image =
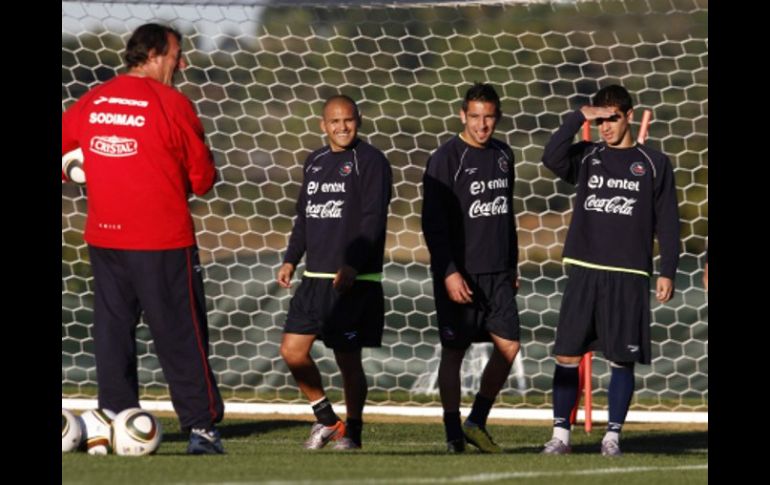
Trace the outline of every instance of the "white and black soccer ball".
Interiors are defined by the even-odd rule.
[[[162,431],[159,421],[149,412],[138,408],[130,408],[120,412],[113,421],[113,449],[116,454],[124,456],[140,456],[154,453],[161,443]]]
[[[62,171],[70,181],[82,185],[86,183],[86,178],[83,166],[84,155],[81,148],[76,149],[71,151],[62,156]]]
[[[72,451],[78,448],[81,442],[82,433],[80,421],[76,416],[66,409],[62,408],[62,453]]]
[[[112,446],[112,424],[113,420],[116,416],[113,411],[106,409],[95,409],[86,411],[80,415],[80,419],[83,433],[82,441],[82,445],[89,454],[94,455],[105,455],[111,452]]]

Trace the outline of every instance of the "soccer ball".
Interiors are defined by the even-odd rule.
[[[62,171],[70,181],[81,185],[85,184],[86,180],[85,173],[83,169],[83,164],[84,156],[81,148],[76,149],[71,151],[62,156]]]
[[[80,445],[82,433],[80,422],[71,412],[63,408],[62,409],[62,452],[69,452],[76,449]]]
[[[124,456],[139,456],[154,453],[161,443],[162,431],[160,424],[152,414],[139,408],[130,408],[120,412],[113,421],[113,448],[116,454]]]
[[[82,413],[80,417],[83,434],[83,444],[88,453],[92,455],[105,455],[110,452],[112,445],[112,422],[116,415],[113,411],[106,409],[94,409]]]

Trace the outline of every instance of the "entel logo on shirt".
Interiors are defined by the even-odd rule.
[[[307,188],[307,192],[309,195],[313,195],[318,192],[319,188],[321,192],[326,193],[345,193],[345,182],[331,182],[320,184],[314,181],[310,181]]]
[[[608,178],[606,184],[607,188],[614,189],[621,189],[630,191],[639,192],[640,188],[639,181],[630,181],[626,179],[622,179]],[[600,175],[591,175],[587,183],[588,187],[592,189],[600,188],[604,186],[604,178]]]
[[[135,155],[138,150],[138,142],[133,139],[114,136],[104,137],[106,136],[95,136],[90,141],[90,150],[95,153],[99,154],[106,157],[125,157]]]
[[[495,179],[486,181],[472,181],[469,187],[469,192],[473,195],[477,195],[483,193],[487,189],[491,190],[504,189],[508,188],[508,179],[502,178]]]

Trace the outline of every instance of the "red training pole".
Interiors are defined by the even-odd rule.
[[[651,119],[652,113],[650,109],[645,109],[643,113],[639,131],[637,139],[637,144],[644,144],[648,136],[649,130],[649,126]]]

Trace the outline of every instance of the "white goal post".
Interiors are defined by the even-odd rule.
[[[496,135],[512,146],[516,161],[515,212],[519,225],[521,287],[518,297],[522,323],[522,353],[495,407],[517,409],[550,408],[553,339],[565,277],[560,259],[574,192],[540,164],[543,148],[564,114],[585,103],[600,86],[617,82],[629,88],[637,108],[654,112],[647,143],[667,153],[674,164],[682,225],[682,258],[676,280],[677,296],[664,306],[653,303],[653,364],[638,367],[634,411],[708,411],[708,306],[701,282],[708,223],[708,2],[704,0],[653,0],[492,2],[488,1],[333,2],[160,0],[156,3],[104,1],[62,2],[62,111],[91,87],[122,72],[121,54],[133,28],[150,21],[166,22],[182,32],[184,54],[191,66],[180,73],[178,86],[197,106],[221,178],[208,196],[191,198],[205,280],[210,329],[212,365],[227,403],[304,403],[278,351],[290,293],[273,282],[288,240],[305,156],[323,143],[316,121],[324,98],[339,91],[359,101],[363,119],[361,136],[385,152],[393,166],[394,194],[389,216],[385,262],[386,325],[383,348],[364,350],[364,364],[370,383],[370,405],[438,406],[435,388],[438,338],[426,247],[420,229],[421,179],[426,159],[441,143],[462,129],[457,113],[465,90],[474,81],[491,82],[502,96],[503,116]],[[66,183],[62,185],[62,399],[93,398],[96,382],[92,337],[92,277],[83,233],[88,188]],[[146,325],[138,329],[141,397],[146,400],[169,400],[166,386]],[[341,395],[341,379],[332,355],[318,344],[313,348],[327,388]],[[476,369],[487,356],[482,345],[466,358],[463,381],[466,393],[474,392]],[[601,358],[594,361],[595,406],[602,408],[610,370]]]

